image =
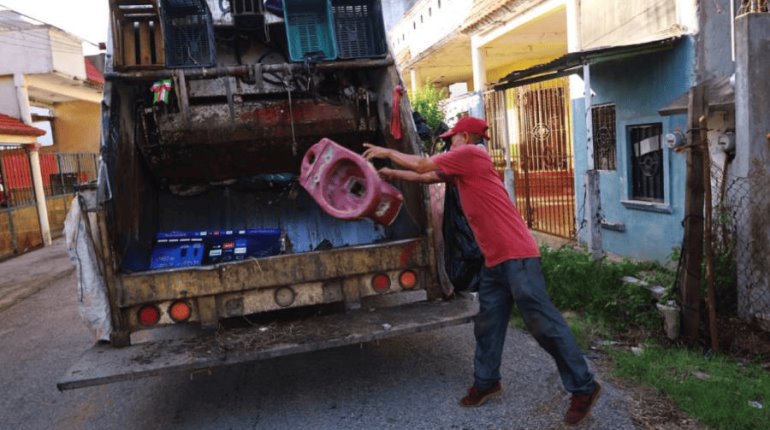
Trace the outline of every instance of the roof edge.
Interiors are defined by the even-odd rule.
[[[587,63],[594,64],[621,59],[628,56],[638,55],[671,49],[676,41],[685,36],[678,35],[648,42],[629,45],[606,47],[568,53],[552,61],[521,70],[513,71],[501,79],[494,85],[495,89],[509,88],[530,83],[541,75],[546,77],[567,72]],[[541,79],[546,80],[551,78]]]
[[[475,18],[469,18],[461,25],[460,30],[462,33],[471,34],[485,26],[496,22],[504,17],[513,13],[522,13],[535,6],[531,0],[497,0],[498,4],[486,9],[489,5],[484,3],[491,3],[491,1],[475,0],[468,15]]]
[[[45,135],[47,132],[41,129],[25,123],[19,119],[5,114],[0,114],[0,135],[19,136],[30,136],[37,137]]]

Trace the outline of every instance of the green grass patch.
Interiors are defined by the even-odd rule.
[[[567,312],[564,316],[578,344],[583,351],[586,351],[590,348],[592,339],[607,339],[611,337],[611,331],[604,324],[601,320],[596,320],[588,315],[580,315]]]
[[[610,340],[614,337],[638,339],[640,335],[662,335],[662,320],[647,289],[638,285],[622,283],[623,276],[632,276],[668,289],[666,300],[674,296],[671,291],[675,275],[672,271],[655,263],[625,261],[593,260],[587,252],[566,247],[556,250],[541,248],[544,275],[549,294],[557,308],[561,309],[580,347],[586,351],[595,339]],[[718,429],[770,429],[770,372],[757,365],[742,366],[734,360],[721,356],[707,358],[696,352],[682,348],[666,348],[655,345],[646,347],[640,355],[607,347],[614,358],[616,376],[651,386],[671,397],[680,409],[708,426]],[[523,329],[522,321],[514,309],[512,324]],[[676,262],[677,255],[671,257]]]
[[[706,358],[696,352],[685,349],[665,349],[658,346],[647,346],[639,356],[625,351],[613,351],[616,375],[649,385],[670,396],[682,410],[710,427],[729,430],[770,429],[770,373],[759,366],[753,365],[741,366],[736,362],[720,356]]]
[[[549,294],[558,309],[569,310],[589,315],[592,322],[599,322],[610,330],[621,331],[631,328],[655,329],[660,327],[660,319],[652,301],[649,291],[636,285],[625,284],[621,281],[624,276],[638,275],[640,272],[649,273],[665,272],[665,269],[654,263],[640,263],[628,261],[612,262],[605,259],[593,260],[590,255],[582,251],[566,247],[554,250],[545,247],[541,249],[543,270]]]
[[[623,276],[634,276],[652,283],[673,284],[673,277],[670,271],[655,263],[626,261],[612,262],[606,259],[594,260],[586,252],[568,247],[557,249],[541,247],[542,266],[549,294],[556,307],[564,312],[566,320],[582,349],[588,349],[594,339],[609,339],[616,333],[632,330],[655,331],[661,329],[661,319],[655,307],[649,291],[637,285],[622,283]],[[525,324],[514,306],[511,322],[513,327],[526,330]]]

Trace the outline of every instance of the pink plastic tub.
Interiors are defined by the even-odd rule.
[[[390,225],[399,213],[403,202],[403,196],[399,190],[379,177],[374,167],[358,154],[324,137],[306,152],[302,162],[300,183],[326,213],[338,219],[349,220],[368,218],[379,224]]]

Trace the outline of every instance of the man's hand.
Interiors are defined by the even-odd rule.
[[[398,179],[398,175],[397,170],[385,167],[381,168],[378,172],[380,177],[386,180],[389,180]]]
[[[397,166],[409,171],[412,171],[420,174],[429,172],[439,170],[439,167],[432,159],[419,155],[406,154],[393,149],[381,147],[367,143],[362,144],[367,148],[362,155],[367,160],[376,159],[388,159]],[[405,179],[400,177],[397,179]]]
[[[367,160],[376,159],[388,159],[391,151],[390,149],[374,145],[368,143],[364,143],[363,146],[367,148],[365,152],[361,155]]]

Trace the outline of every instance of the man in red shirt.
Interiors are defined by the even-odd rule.
[[[486,137],[488,126],[484,120],[472,117],[462,117],[442,138],[451,137],[450,151],[428,158],[402,153],[391,149],[365,144],[364,158],[388,159],[403,169],[382,168],[379,174],[384,178],[426,183],[452,181],[458,188],[461,204],[485,260],[478,293],[480,310],[475,320],[474,330],[476,341],[474,384],[460,402],[462,406],[470,407],[479,406],[502,392],[500,369],[502,351],[513,303],[517,305],[528,329],[542,347],[554,358],[564,386],[572,395],[570,407],[565,416],[565,422],[575,425],[587,416],[599,395],[601,388],[594,378],[564,319],[548,297],[540,263],[539,249],[518,211],[510,200],[485,148],[476,144]]]

